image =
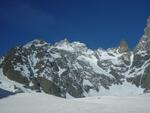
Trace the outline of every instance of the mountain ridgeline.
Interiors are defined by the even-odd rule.
[[[30,89],[34,91],[43,92],[66,98],[68,95],[75,98],[84,97],[94,91],[100,93],[102,88],[108,90],[109,90],[112,85],[123,85],[125,81],[132,85],[143,88],[145,92],[150,90],[150,17],[149,17],[145,31],[138,44],[133,51],[129,50],[127,43],[125,41],[121,41],[119,47],[107,49],[107,50],[100,49],[94,50],[88,49],[85,44],[78,42],[70,42],[66,39],[63,40],[52,45],[42,40],[36,39],[22,46],[18,46],[10,50],[0,61],[0,67],[3,73],[9,80],[14,81],[18,83],[23,85],[25,89]],[[23,90],[17,86],[15,86],[16,92],[23,92]],[[4,83],[0,79],[0,84]]]

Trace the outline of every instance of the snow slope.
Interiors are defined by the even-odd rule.
[[[19,93],[21,94],[14,95],[0,100],[0,112],[3,113],[149,113],[150,111],[150,106],[149,108],[150,102],[150,96],[149,94],[140,96],[128,97],[120,97],[110,96],[92,97],[76,99],[64,99],[42,93]]]
[[[125,80],[121,86],[121,84],[119,85],[113,85],[109,87],[109,90],[106,89],[102,87],[98,88],[101,90],[98,92],[94,90],[90,90],[88,94],[84,94],[87,96],[85,97],[96,96],[136,96],[142,94],[143,94],[144,91],[145,90],[140,87],[137,87],[133,84],[131,84],[126,81]],[[90,83],[89,84],[90,86]]]

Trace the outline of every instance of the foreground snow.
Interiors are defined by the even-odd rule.
[[[0,99],[0,112],[3,113],[149,113],[150,111],[150,106],[149,108],[150,102],[150,96],[149,94],[145,95],[130,97],[123,97],[107,96],[95,97],[91,97],[79,99],[64,99],[42,93],[19,93],[21,94],[14,95],[6,98]]]

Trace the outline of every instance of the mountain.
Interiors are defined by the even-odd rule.
[[[28,92],[32,91],[43,92],[61,97],[68,98],[77,97],[75,98],[94,95],[115,94],[119,92],[124,94],[129,91],[135,94],[140,93],[144,90],[145,92],[150,90],[150,17],[149,17],[147,25],[145,32],[140,41],[133,51],[128,48],[128,44],[122,40],[119,46],[115,48],[110,48],[106,50],[101,49],[93,50],[87,48],[85,44],[78,42],[70,42],[66,39],[63,40],[54,44],[50,44],[40,39],[36,39],[24,45],[13,48],[0,60],[1,73],[0,80],[0,88],[10,90],[16,92]],[[13,88],[9,88],[10,85]]]

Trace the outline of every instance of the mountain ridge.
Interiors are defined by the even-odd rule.
[[[21,84],[23,85],[20,87],[15,86],[15,88],[20,91],[17,92],[22,92],[26,91],[21,89],[23,87],[34,91],[43,92],[66,98],[68,97],[84,97],[90,95],[96,94],[100,95],[105,92],[112,89],[117,86],[126,86],[134,87],[135,91],[134,93],[139,92],[138,90],[141,88],[146,92],[146,91],[150,90],[150,28],[150,17],[149,17],[145,31],[139,43],[133,51],[129,50],[127,43],[125,41],[121,41],[120,45],[116,48],[102,49],[95,49],[97,50],[88,49],[86,45],[77,41],[73,42],[70,42],[66,39],[63,40],[54,44],[50,44],[40,39],[36,39],[24,45],[16,47],[12,49],[4,56],[0,62],[0,67],[4,76],[11,80]],[[3,82],[1,79],[0,83],[0,87],[3,88]]]

